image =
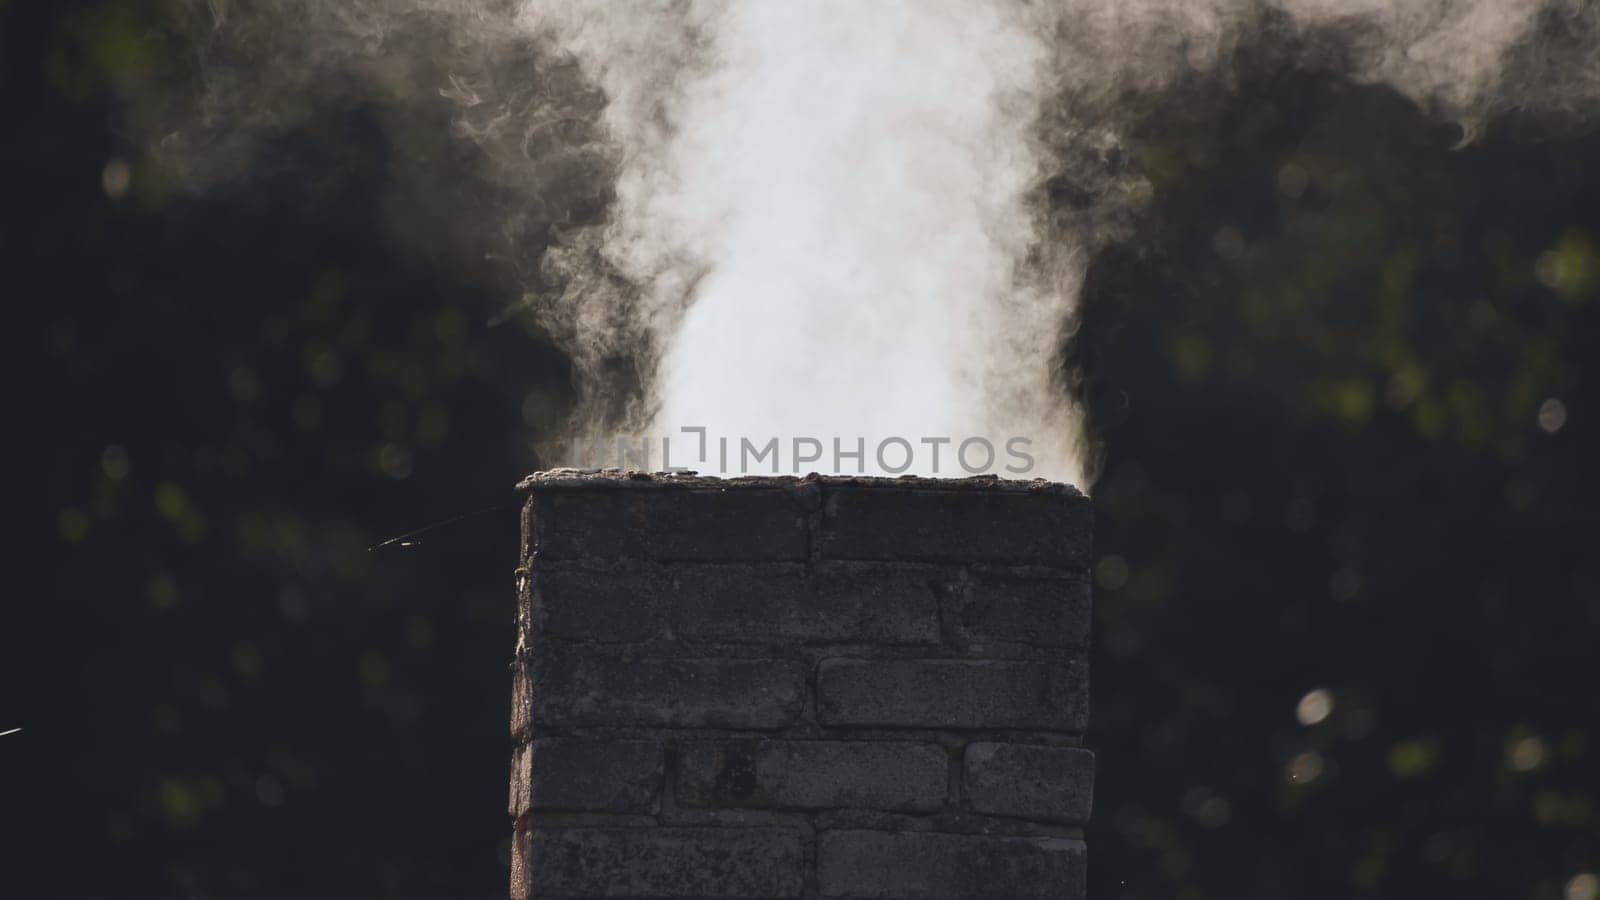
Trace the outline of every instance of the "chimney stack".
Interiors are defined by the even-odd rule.
[[[513,898],[1036,898],[1083,899],[1086,862],[1082,831],[1092,805],[1093,755],[1080,747],[1088,716],[1090,504],[1075,488],[1046,482],[832,477],[711,479],[691,476],[555,471],[526,478],[512,718]]]

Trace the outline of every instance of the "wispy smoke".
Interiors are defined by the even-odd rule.
[[[1239,46],[1279,41],[1302,64],[1393,87],[1431,114],[1460,123],[1466,141],[1500,114],[1588,117],[1600,95],[1600,4],[1582,0],[1077,0],[1053,4],[1003,0],[811,0],[799,3],[602,0],[282,0],[244,5],[217,0],[191,9],[186,34],[201,66],[191,93],[141,99],[159,153],[193,184],[240,177],[262,164],[261,143],[297,131],[327,110],[366,110],[394,146],[397,210],[441,226],[464,259],[484,253],[519,286],[524,311],[571,353],[580,384],[575,433],[671,433],[688,424],[731,435],[975,435],[1030,438],[1043,475],[1084,483],[1093,473],[1063,356],[1085,263],[1101,245],[1128,236],[1152,187],[1117,164],[1122,139],[1154,100],[1196,79],[1227,80]]]
[[[835,436],[946,435],[1028,436],[1057,477],[1076,478],[1071,400],[1052,380],[1052,363],[1071,293],[1034,276],[1022,265],[1038,235],[1029,194],[1047,173],[1031,136],[1049,61],[1050,34],[1006,6],[965,2],[870,3],[820,0],[800,4],[738,3],[690,5],[676,22],[661,22],[627,3],[530,3],[522,20],[573,52],[611,98],[604,121],[624,147],[616,201],[601,251],[608,265],[639,291],[658,340],[646,432],[666,435],[685,425],[708,426],[714,434]],[[693,59],[664,71],[638,65],[676,24]]]

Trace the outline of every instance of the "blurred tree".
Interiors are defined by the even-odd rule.
[[[1593,399],[1581,371],[1595,334],[1600,138],[1590,134],[1530,134],[1509,120],[1469,147],[1384,89],[1354,87],[1332,76],[1242,63],[1221,115],[1182,95],[1155,109],[1132,154],[1156,192],[1138,243],[1104,253],[1091,270],[1074,356],[1086,368],[1091,409],[1103,437],[1095,742],[1103,755],[1093,891],[1103,897],[1339,896],[1575,897],[1565,885],[1597,865],[1592,691],[1600,576],[1586,549],[1596,536]]]

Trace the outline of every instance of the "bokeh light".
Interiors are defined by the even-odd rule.
[[[1322,777],[1325,770],[1325,760],[1321,754],[1313,750],[1307,750],[1294,755],[1285,768],[1285,778],[1289,783],[1299,785],[1308,785]]]
[[[1553,434],[1559,431],[1565,426],[1567,419],[1567,410],[1563,401],[1557,398],[1547,398],[1539,407],[1537,418],[1539,427],[1547,433]]]
[[[1296,705],[1295,713],[1297,721],[1304,726],[1316,725],[1328,718],[1334,707],[1333,694],[1327,688],[1317,688],[1305,694]]]
[[[1549,749],[1544,740],[1537,736],[1525,736],[1511,742],[1507,749],[1507,763],[1513,771],[1524,773],[1534,771],[1544,765],[1549,756]]]
[[[119,199],[128,191],[132,180],[132,171],[130,165],[122,159],[112,159],[106,163],[101,172],[101,182],[102,188],[107,196],[112,199]]]

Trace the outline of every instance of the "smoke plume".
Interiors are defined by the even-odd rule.
[[[1589,117],[1600,94],[1600,7],[1585,0],[1071,0],[1058,3],[952,0],[809,0],[797,4],[716,0],[281,0],[244,4],[217,0],[191,7],[180,31],[200,73],[185,89],[134,100],[157,153],[192,186],[240,178],[264,164],[264,146],[331,110],[367,110],[395,147],[396,210],[444,229],[464,260],[488,259],[517,286],[519,310],[571,354],[581,399],[570,436],[675,435],[686,425],[735,438],[866,438],[868,471],[880,438],[1028,438],[1036,475],[1084,483],[1092,477],[1091,453],[1063,356],[1086,263],[1100,247],[1133,234],[1152,185],[1117,162],[1122,139],[1156,99],[1198,81],[1226,82],[1240,46],[1278,43],[1299,55],[1294,63],[1393,87],[1430,115],[1458,122],[1467,141],[1504,113]],[[909,472],[929,472],[930,456],[919,452]]]

